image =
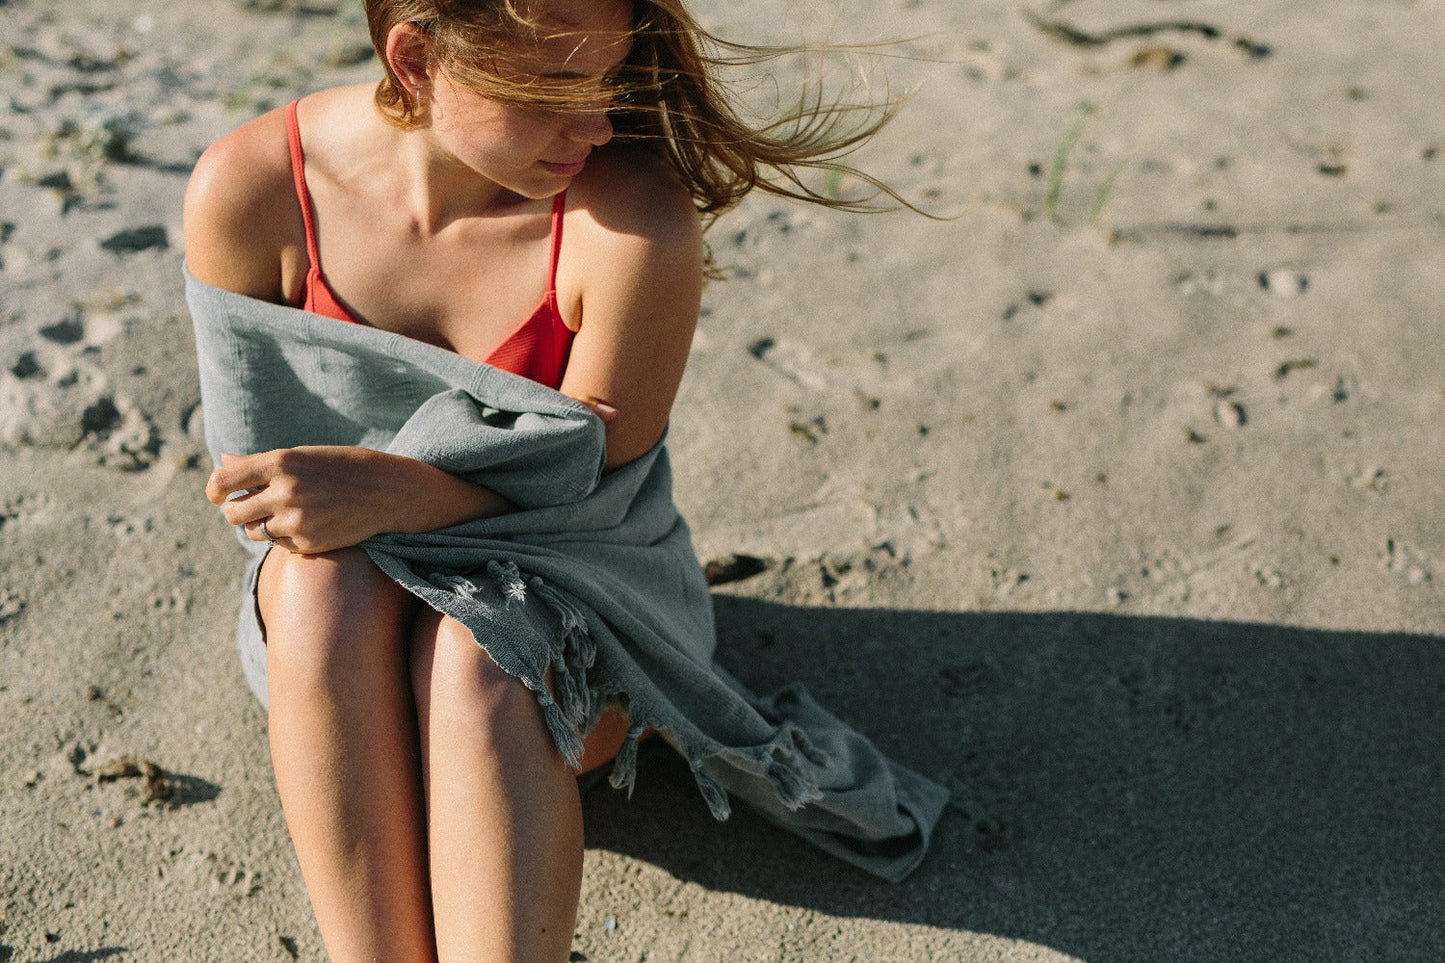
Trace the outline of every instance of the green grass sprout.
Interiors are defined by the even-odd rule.
[[[1110,167],[1095,193],[1090,209],[1088,223],[1092,226],[1097,226],[1101,214],[1116,186],[1119,178],[1127,166],[1130,158],[1126,156],[1115,161]]]
[[[1048,173],[1042,209],[1044,217],[1051,220],[1055,218],[1064,180],[1072,153],[1083,134],[1089,121],[1096,111],[1092,104],[1085,102],[1079,105],[1077,116],[1057,147]]]

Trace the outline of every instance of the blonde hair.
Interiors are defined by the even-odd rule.
[[[799,93],[798,105],[778,119],[754,126],[744,120],[717,78],[724,69],[758,64],[805,48],[778,48],[729,43],[707,32],[688,13],[682,0],[633,0],[633,45],[618,77],[609,81],[608,113],[619,140],[639,144],[661,156],[690,192],[699,211],[710,218],[734,206],[754,189],[843,210],[874,211],[878,192],[913,207],[880,181],[843,163],[843,159],[892,119],[896,102],[852,104],[826,100],[818,83]],[[534,14],[528,0],[364,0],[371,36],[386,71],[375,92],[375,103],[390,122],[405,128],[418,124],[423,110],[417,96],[401,82],[384,56],[387,37],[395,24],[414,23],[429,39],[429,66],[444,69],[455,81],[488,98],[541,110],[599,110],[595,81],[563,84],[528,82],[522,54],[557,31]],[[854,176],[876,189],[872,197],[848,199],[808,185],[801,174],[808,169]]]

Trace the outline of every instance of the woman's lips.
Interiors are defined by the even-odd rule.
[[[582,158],[574,161],[562,162],[541,161],[540,166],[554,175],[565,177],[571,177],[580,173],[584,167],[586,160]]]

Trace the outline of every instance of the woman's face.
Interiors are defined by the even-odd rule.
[[[574,109],[544,110],[504,103],[478,94],[452,79],[444,69],[434,72],[428,107],[432,134],[443,148],[476,173],[519,195],[534,198],[550,197],[563,190],[582,169],[589,151],[610,141],[613,129],[608,118],[608,81],[619,69],[631,47],[632,10],[628,0],[548,0],[545,24],[555,27],[555,33],[517,59],[504,78],[529,85],[555,84],[568,94],[595,84],[597,101]]]

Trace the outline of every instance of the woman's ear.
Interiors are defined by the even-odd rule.
[[[385,55],[388,64],[408,94],[416,99],[418,103],[423,102],[432,89],[429,66],[430,38],[413,23],[405,22],[393,26],[387,36]]]

